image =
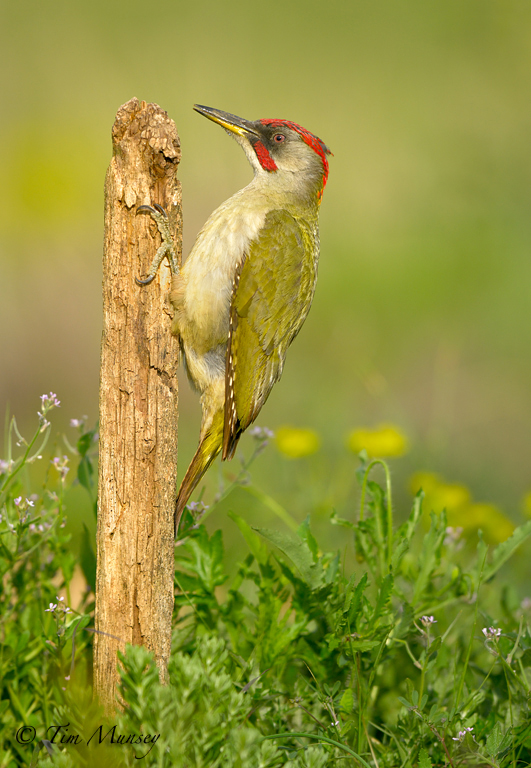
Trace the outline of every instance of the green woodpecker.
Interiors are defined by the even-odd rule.
[[[214,211],[200,232],[184,266],[178,271],[165,211],[160,207],[141,206],[138,210],[148,211],[156,221],[163,241],[146,279],[136,281],[144,285],[152,280],[164,256],[168,256],[173,274],[170,298],[175,311],[172,332],[178,335],[187,373],[193,387],[201,394],[202,418],[199,445],[179,489],[175,513],[175,532],[189,497],[216,456],[221,452],[223,460],[232,458],[241,434],[256,419],[274,384],[281,376],[288,347],[300,330],[311,306],[316,283],[319,252],[318,211],[328,172],[327,154],[331,152],[320,139],[297,124],[286,120],[264,119],[252,122],[213,108],[195,105],[195,110],[223,127],[242,147],[254,171],[254,179]]]

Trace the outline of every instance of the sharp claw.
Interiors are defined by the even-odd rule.
[[[140,279],[136,277],[135,276],[135,280],[138,285],[146,285],[152,282],[155,276],[156,275],[152,275],[145,279]]]
[[[142,205],[136,208],[136,213],[147,211],[152,214],[157,212],[162,215],[167,220],[167,215],[165,209],[159,204],[154,202],[153,206],[147,205]]]

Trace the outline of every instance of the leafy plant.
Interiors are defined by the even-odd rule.
[[[423,493],[419,490],[404,524],[396,527],[388,467],[360,453],[360,513],[345,520],[332,513],[329,525],[339,526],[346,536],[343,552],[324,551],[312,529],[310,516],[298,527],[283,506],[252,486],[248,468],[271,434],[256,432],[257,447],[235,480],[285,521],[287,530],[251,527],[242,508],[229,514],[246,550],[236,568],[227,568],[221,531],[209,532],[204,522],[210,511],[202,504],[190,505],[176,549],[176,613],[168,686],[161,685],[152,655],[143,647],[129,647],[121,657],[121,714],[107,722],[91,697],[90,634],[81,631],[89,620],[90,603],[75,617],[68,605],[74,558],[62,525],[69,462],[63,455],[52,459],[41,494],[31,493],[29,468],[43,452],[35,446],[48,435],[47,412],[59,404],[52,393],[44,399],[36,436],[25,444],[13,421],[8,435],[17,437],[23,454],[15,460],[11,445],[2,467],[0,540],[1,664],[0,734],[7,748],[0,766],[85,766],[130,765],[225,768],[322,768],[339,765],[391,768],[488,765],[500,768],[531,765],[530,671],[531,639],[527,604],[520,605],[498,574],[531,532],[531,520],[490,551],[480,532],[475,550],[462,546],[459,530],[448,526],[445,512],[431,511],[429,529],[424,528]],[[77,479],[95,501],[92,453],[94,434],[79,423]],[[22,726],[40,734],[34,749],[16,736]],[[88,536],[84,544],[85,573],[90,580],[91,544]],[[371,479],[374,466],[384,467],[384,487]]]
[[[279,736],[295,750],[308,738],[320,740],[330,760],[352,756],[353,764],[414,765],[421,760],[452,764],[482,761],[493,765],[524,764],[530,759],[531,735],[528,707],[531,635],[522,611],[504,615],[504,626],[489,635],[494,610],[499,610],[499,593],[491,582],[512,553],[531,534],[531,522],[524,525],[490,553],[481,536],[474,557],[460,551],[455,532],[447,526],[445,514],[432,513],[429,531],[422,530],[422,493],[417,494],[409,518],[393,532],[389,479],[385,490],[367,478],[372,467],[362,455],[362,502],[369,500],[357,523],[333,517],[331,522],[352,532],[357,563],[349,555],[321,552],[306,519],[295,536],[275,530],[252,529],[241,516],[231,514],[250,550],[227,589],[220,532],[209,537],[203,525],[190,525],[177,552],[180,622],[189,631],[183,648],[194,654],[202,637],[213,633],[225,639],[249,703],[249,719],[265,736]]]
[[[69,469],[67,456],[55,456],[46,466],[44,482],[39,493],[32,492],[30,469],[41,459],[50,434],[49,412],[61,405],[56,394],[42,395],[37,429],[29,442],[21,434],[13,417],[7,427],[6,458],[0,462],[0,742],[6,747],[0,766],[27,765],[28,745],[33,734],[44,735],[53,721],[54,709],[64,701],[66,687],[73,682],[72,670],[85,684],[91,679],[87,655],[90,637],[80,631],[89,622],[90,616],[71,610],[70,587],[76,559],[69,546],[69,535],[65,533],[65,512],[64,497]]]

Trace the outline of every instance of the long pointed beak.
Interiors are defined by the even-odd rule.
[[[228,131],[241,136],[247,136],[250,134],[260,136],[253,124],[249,121],[224,111],[196,104],[194,110],[220,125]]]

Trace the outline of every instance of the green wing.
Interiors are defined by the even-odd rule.
[[[274,210],[267,215],[264,226],[243,260],[235,277],[231,301],[229,338],[226,361],[225,404],[223,458],[231,458],[241,434],[256,418],[276,381],[280,379],[287,349],[301,328],[311,305],[316,281],[318,248],[317,230],[304,221],[297,220],[286,210]]]

